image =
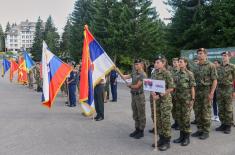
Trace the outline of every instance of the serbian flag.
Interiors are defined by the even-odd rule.
[[[70,73],[72,69],[69,65],[65,63],[57,57],[51,52],[47,46],[47,45],[43,40],[42,59],[42,70],[43,84],[43,88],[42,101],[43,105],[49,108],[51,108],[52,105],[57,94],[60,89],[61,85],[63,84],[66,79],[66,78]]]
[[[103,49],[90,32],[87,25],[86,26],[85,24],[83,49],[82,60],[80,78],[80,99],[82,110],[84,115],[88,116],[92,115],[95,110],[94,105],[94,89],[93,89],[96,85],[96,84],[100,82],[101,78],[105,76],[107,74],[113,69],[115,65]]]
[[[10,74],[10,81],[12,82],[14,74],[15,74],[19,67],[19,65],[13,60],[11,60]]]
[[[5,74],[9,69],[11,64],[9,60],[8,62],[8,60],[4,58],[2,62],[2,76],[3,78]]]
[[[34,62],[26,51],[25,50],[23,56],[24,54],[24,58],[26,65],[27,72],[29,72],[29,70],[33,68],[35,66],[35,62]]]
[[[27,84],[28,82],[27,70],[25,61],[23,57],[21,56],[20,55],[18,62],[19,60],[18,64],[19,62],[18,73],[18,82],[21,84]]]

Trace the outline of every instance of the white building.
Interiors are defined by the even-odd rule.
[[[5,44],[7,51],[18,51],[23,49],[23,48],[27,49],[31,49],[33,44],[35,29],[36,23],[34,22],[30,22],[27,20],[23,22],[21,22],[18,26],[17,24],[13,24],[8,32],[6,32],[7,35],[5,40]]]

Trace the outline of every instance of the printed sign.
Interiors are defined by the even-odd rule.
[[[143,84],[144,90],[149,91],[157,92],[161,93],[165,93],[165,81],[161,80],[145,79],[144,78]]]

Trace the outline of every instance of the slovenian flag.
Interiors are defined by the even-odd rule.
[[[93,89],[96,85],[96,84],[100,82],[101,78],[103,77],[111,71],[114,67],[115,66],[113,62],[106,53],[90,32],[87,25],[85,26],[84,35],[83,52],[82,56],[82,60],[80,78],[80,99],[81,105],[83,112],[84,115],[88,116],[92,115],[95,110],[94,105],[94,98],[93,93],[94,95],[94,89]]]
[[[57,57],[51,52],[47,46],[47,45],[43,40],[42,59],[42,70],[43,84],[43,88],[42,101],[43,105],[49,108],[51,108],[52,105],[57,94],[60,89],[61,85],[63,84],[66,79],[66,78],[70,73],[72,69],[69,65],[65,63]]]
[[[8,60],[4,58],[2,62],[2,76],[3,78],[5,74],[9,69],[11,65],[10,61],[8,61]]]
[[[23,53],[24,57],[24,58],[26,66],[27,72],[29,72],[30,68],[31,70],[33,66],[34,68],[35,63],[31,58],[28,53],[24,50],[24,55]]]

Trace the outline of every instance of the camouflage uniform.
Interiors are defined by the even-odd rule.
[[[37,91],[41,91],[42,87],[42,81],[40,75],[40,68],[37,67],[37,65],[34,69],[34,78],[36,82],[37,87]]]
[[[177,103],[176,100],[176,95],[174,91],[172,94],[172,101],[173,105],[172,110],[172,116],[174,120],[178,122],[177,118],[180,117],[176,115],[179,113],[180,107],[180,106],[175,103]],[[171,73],[175,84],[175,82],[176,82],[179,70],[178,68],[172,68]]]
[[[28,77],[29,82],[28,85],[29,83],[29,88],[32,89],[33,87],[33,74],[32,70],[29,70]]]
[[[218,69],[218,79],[217,96],[219,113],[219,117],[222,124],[231,126],[232,124],[233,126],[233,106],[232,102],[233,86],[233,82],[235,79],[235,66],[232,64],[229,64],[225,65],[221,65]]]
[[[211,104],[208,98],[209,93],[210,95],[211,88],[213,81],[217,79],[217,72],[215,66],[211,62],[207,61],[206,60],[203,64],[199,64],[196,66],[194,74],[196,82],[196,89],[195,106],[194,110],[195,114],[195,118],[197,123],[198,132],[209,133],[211,124]]]
[[[168,94],[164,96],[157,100],[156,101],[157,127],[159,136],[163,136],[166,138],[170,139],[171,135],[171,119],[170,121],[171,116],[172,104],[172,99],[171,94]],[[172,76],[170,72],[166,70],[163,70],[161,71],[158,70],[153,73],[151,78],[155,80],[164,80],[166,84],[166,89],[173,88],[174,88],[174,84]]]
[[[135,122],[135,128],[139,129],[140,130],[144,130],[146,123],[145,106],[145,97],[143,89],[143,84],[138,90],[136,89],[131,89],[131,94],[132,100],[131,104],[133,113],[133,118]],[[146,76],[145,72],[137,73],[138,72],[134,72],[131,74],[132,80],[132,85],[134,85],[138,83],[138,81],[143,81],[144,78],[146,78]]]
[[[184,132],[185,133],[189,133],[191,132],[190,127],[190,122],[191,110],[190,103],[192,100],[191,91],[192,87],[195,87],[196,85],[193,73],[186,69],[187,70],[180,70],[177,75],[176,84],[176,101],[179,108],[177,112],[177,119],[179,122],[180,127],[180,131]]]

